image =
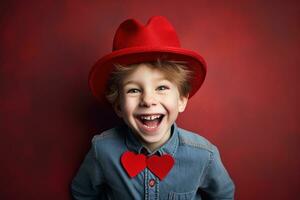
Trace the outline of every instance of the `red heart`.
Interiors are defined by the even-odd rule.
[[[146,156],[143,154],[138,154],[138,155],[132,152],[128,151],[124,153],[123,154],[121,158],[121,162],[126,171],[131,178],[136,176],[138,174],[143,170],[146,168]]]
[[[147,166],[149,170],[153,173],[161,180],[167,175],[173,166],[174,164],[174,160],[172,156],[168,155],[163,155],[160,157],[156,155],[153,155],[147,159]]]

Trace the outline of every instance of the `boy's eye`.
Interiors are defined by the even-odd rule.
[[[156,89],[160,91],[170,89],[166,86],[160,86]]]
[[[134,89],[130,89],[126,92],[129,93],[138,93],[140,91],[138,89],[132,88]]]

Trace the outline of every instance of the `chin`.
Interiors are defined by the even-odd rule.
[[[144,137],[146,136],[141,136],[140,134],[140,136],[144,142],[151,144],[152,143],[157,143],[161,141],[162,141],[163,135],[161,136],[149,136],[151,137],[148,136]]]

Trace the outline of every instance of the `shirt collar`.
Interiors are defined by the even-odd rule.
[[[150,153],[149,149],[148,149],[142,145],[142,144],[130,129],[131,128],[127,128],[126,141],[127,148],[131,151],[134,151],[135,153],[139,153],[139,154],[146,150],[148,153],[149,151],[149,155],[158,154],[162,155],[165,154],[170,154],[173,156],[174,156],[178,146],[179,141],[178,136],[178,129],[176,124],[174,123],[171,128],[171,136],[165,144],[158,149],[153,152]]]

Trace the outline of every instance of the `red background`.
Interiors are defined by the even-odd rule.
[[[119,24],[124,20],[131,17],[136,18],[145,23],[151,15],[166,15],[176,28],[183,47],[198,51],[206,60],[208,64],[207,78],[201,90],[190,101],[187,110],[178,120],[178,124],[187,129],[201,133],[219,147],[224,162],[236,185],[236,199],[248,200],[283,199],[295,199],[299,196],[300,176],[300,160],[298,150],[300,139],[299,91],[300,37],[300,4],[292,1],[228,1],[158,1],[123,0],[115,1],[1,1],[0,8],[0,131],[1,135],[0,146],[0,199],[69,199],[69,184],[89,147],[91,138],[95,129],[106,129],[114,124],[113,116],[104,109],[98,106],[88,90],[87,80],[88,72],[97,59],[111,50],[113,34]]]

